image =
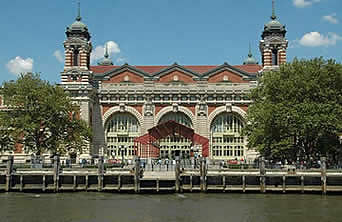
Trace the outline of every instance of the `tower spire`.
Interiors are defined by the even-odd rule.
[[[105,52],[104,57],[107,58],[109,57],[108,50],[108,43],[106,43],[105,48]]]
[[[272,14],[271,19],[274,20],[277,18],[275,12],[275,0],[272,0]]]
[[[80,0],[78,2],[78,14],[76,18],[77,21],[81,21],[81,18],[82,20],[80,13],[81,15],[80,10]]]
[[[251,57],[253,56],[251,50],[251,43],[249,43],[249,52],[248,57],[252,58]]]

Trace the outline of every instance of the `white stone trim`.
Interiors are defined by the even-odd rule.
[[[211,127],[212,122],[215,118],[215,117],[224,112],[227,112],[227,107],[225,106],[219,106],[221,107],[217,107],[212,113],[211,112],[208,118],[208,126],[209,132]],[[232,106],[231,108],[231,112],[239,114],[243,119],[244,120],[246,120],[246,116],[247,114],[244,110],[237,106]]]
[[[174,111],[173,105],[162,108],[155,117],[155,120],[154,125],[156,126],[163,116],[168,113]],[[183,113],[189,117],[192,123],[193,128],[196,128],[196,119],[193,113],[187,108],[183,106],[179,106],[178,104],[178,111]]]
[[[139,123],[141,129],[142,127],[144,122],[143,120],[143,116],[134,108],[129,106],[125,106],[124,112],[127,112],[131,114],[135,117],[136,117]],[[115,106],[106,111],[102,117],[102,123],[104,127],[105,125],[105,124],[110,117],[115,113],[118,112],[122,112],[122,110],[120,110],[120,106]]]

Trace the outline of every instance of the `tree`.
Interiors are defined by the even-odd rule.
[[[247,125],[244,132],[249,138],[249,147],[256,148],[263,156],[274,158],[289,158],[293,160],[300,156],[304,158],[311,158],[315,156],[329,154],[335,157],[341,150],[341,144],[338,136],[342,131],[342,65],[332,60],[327,61],[321,58],[309,60],[300,60],[294,59],[293,63],[282,65],[278,71],[273,71],[265,72],[261,78],[257,87],[251,91],[250,97],[255,102],[248,108]]]
[[[1,113],[0,118],[1,129],[3,130],[3,135],[7,135],[7,137],[14,138],[16,143],[23,144],[26,151],[32,152],[38,155],[48,151],[52,153],[64,153],[73,149],[80,149],[91,139],[91,132],[85,121],[79,119],[79,107],[73,103],[61,87],[50,84],[46,81],[41,80],[39,74],[31,74],[23,74],[15,81],[5,82],[1,91],[5,104],[9,108]]]

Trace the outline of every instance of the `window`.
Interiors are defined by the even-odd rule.
[[[191,101],[196,101],[197,99],[195,95],[192,95],[190,98]]]
[[[74,49],[73,56],[73,66],[78,66],[79,64],[78,58],[79,56],[79,50],[78,49]]]
[[[211,126],[211,132],[212,138],[211,142],[212,146],[212,150],[210,152],[215,156],[223,156],[226,158],[232,158],[244,156],[244,152],[243,152],[245,144],[243,143],[245,142],[244,138],[241,134],[244,123],[243,119],[238,114],[225,112],[217,116],[214,120]]]
[[[278,64],[278,50],[277,49],[273,49],[272,52],[272,64],[273,66],[277,66]]]
[[[128,156],[133,155],[134,143],[134,138],[139,135],[140,128],[138,120],[132,115],[128,113],[116,113],[107,121],[106,126],[106,138],[107,146],[111,149],[110,153],[113,158],[119,158],[122,154]]]

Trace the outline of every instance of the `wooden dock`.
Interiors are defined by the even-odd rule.
[[[342,171],[328,171],[324,168],[313,171],[292,171],[259,169],[244,170],[220,169],[207,169],[205,162],[201,163],[200,169],[181,169],[178,161],[174,171],[146,171],[142,173],[140,169],[140,163],[138,160],[133,168],[115,168],[105,170],[100,160],[98,168],[86,169],[88,168],[77,168],[61,169],[57,160],[54,168],[46,169],[12,169],[13,162],[9,161],[7,168],[0,168],[0,192],[28,192],[32,191],[45,192],[67,192],[86,191],[109,192],[129,192],[134,193],[155,192],[159,193],[164,192],[259,192],[264,193],[268,192],[287,193],[291,192],[304,193],[333,193],[342,192]]]

